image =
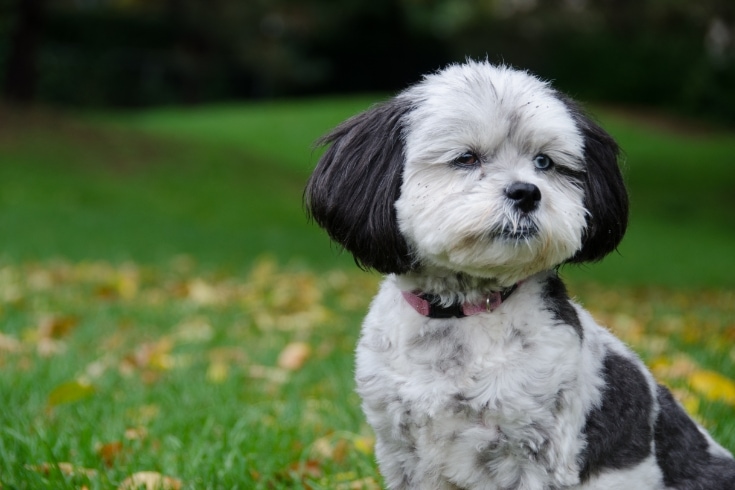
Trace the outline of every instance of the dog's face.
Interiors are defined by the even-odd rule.
[[[576,105],[530,74],[485,63],[469,63],[450,67],[432,75],[387,102],[343,123],[323,141],[331,144],[311,178],[306,193],[307,206],[318,223],[326,228],[334,239],[351,251],[360,264],[386,272],[400,273],[438,269],[497,279],[500,284],[510,284],[531,274],[563,263],[598,260],[615,248],[623,236],[627,221],[627,197],[617,163],[617,145],[604,131],[583,115]]]
[[[431,76],[401,96],[412,101],[420,101],[405,118],[403,183],[396,207],[399,227],[409,246],[426,266],[438,266],[475,275],[495,277],[501,282],[513,281],[564,262],[581,248],[586,219],[582,178],[584,171],[584,143],[582,134],[565,104],[544,83],[521,72],[474,65],[454,66],[437,75]]]

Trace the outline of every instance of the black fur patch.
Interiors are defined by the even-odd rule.
[[[552,276],[546,282],[543,292],[543,299],[547,308],[554,315],[554,319],[560,322],[573,327],[581,339],[585,338],[582,326],[577,313],[570,301],[565,285],[558,276]]]
[[[319,141],[318,145],[329,145],[309,180],[304,195],[305,206],[310,217],[326,230],[332,239],[352,253],[358,265],[385,273],[404,273],[412,270],[415,265],[398,227],[394,205],[400,194],[404,156],[404,146],[402,137],[403,117],[410,108],[409,103],[397,98],[374,107],[344,122]]]
[[[592,262],[600,260],[615,249],[622,239],[627,227],[629,207],[629,201],[623,178],[618,164],[619,148],[613,138],[588,116],[576,102],[561,94],[557,94],[567,106],[584,138],[584,147],[585,171],[582,181],[585,194],[585,207],[589,213],[582,248],[567,262],[571,263]]]
[[[651,411],[653,407],[653,398],[646,378],[635,363],[615,353],[608,353],[603,363],[602,376],[605,382],[603,389],[601,405],[588,413],[584,433],[588,445],[579,456],[580,468],[580,477],[583,482],[606,469],[623,469],[637,465],[652,453],[653,428],[651,420]]]
[[[713,456],[708,451],[709,444],[706,438],[665,387],[659,386],[657,395],[660,406],[660,412],[655,427],[656,458],[664,474],[664,482],[667,486],[681,490],[735,490],[735,460]]]

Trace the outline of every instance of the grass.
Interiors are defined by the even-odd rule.
[[[5,488],[116,488],[129,476],[143,470],[174,476],[189,488],[295,488],[308,476],[323,483],[313,488],[334,488],[335,479],[375,474],[368,450],[354,450],[368,436],[350,387],[352,328],[368,298],[353,301],[366,280],[347,281],[344,272],[318,276],[309,272],[283,272],[265,259],[246,277],[201,274],[192,264],[180,260],[161,267],[140,268],[131,264],[115,267],[105,263],[57,263],[19,267],[3,264],[1,290],[15,294],[4,301],[0,388],[3,398],[0,420],[0,478]],[[309,345],[308,368],[277,361],[280,353],[288,345]],[[318,460],[307,475],[299,464]],[[339,443],[344,454],[336,456],[328,452]],[[339,315],[333,310],[334,301],[341,301]]]
[[[0,486],[4,489],[47,488],[134,488],[131,477],[157,479],[171,488],[377,488],[381,482],[373,461],[371,432],[363,421],[352,380],[352,355],[359,323],[380,278],[356,270],[349,257],[337,254],[322,232],[306,222],[301,207],[301,188],[318,155],[310,151],[312,141],[340,120],[370,105],[376,98],[364,97],[120,113],[66,115],[0,110],[0,229],[5,237],[0,250]],[[625,114],[601,110],[601,120],[623,145],[633,205],[630,232],[617,254],[596,265],[564,269],[572,291],[596,316],[641,353],[658,378],[673,387],[685,406],[729,448],[735,448],[735,360],[730,346],[735,338],[735,283],[733,198],[735,135],[721,131],[691,134],[658,129]]]
[[[16,239],[4,241],[0,253],[14,260],[29,260],[58,256],[80,259],[136,260],[151,263],[179,254],[187,254],[208,265],[247,268],[261,253],[272,253],[284,261],[305,261],[322,266],[335,260],[325,236],[305,220],[300,201],[305,176],[268,156],[249,151],[247,144],[236,146],[153,138],[139,132],[100,130],[59,117],[18,117],[20,125],[9,128],[3,148],[0,178],[5,184],[0,200],[3,211],[0,217],[0,227]],[[303,148],[304,158],[309,159],[309,150]]]

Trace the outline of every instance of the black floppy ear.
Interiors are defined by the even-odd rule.
[[[585,206],[588,212],[586,229],[581,248],[568,262],[575,263],[598,261],[615,249],[623,238],[627,227],[629,206],[628,195],[618,163],[619,147],[612,137],[584,113],[575,102],[568,99],[564,101],[570,109],[575,120],[582,133],[584,140],[584,155],[586,171],[582,180],[585,194]]]
[[[352,253],[357,264],[364,268],[371,268],[383,273],[403,273],[411,270],[413,265],[407,245],[398,227],[394,205],[400,194],[404,162],[403,117],[410,107],[407,102],[394,99],[370,109],[344,122],[316,143],[320,146],[329,145],[310,178],[304,193],[304,199],[308,215],[329,233],[330,237]]]

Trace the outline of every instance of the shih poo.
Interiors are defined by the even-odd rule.
[[[597,261],[615,249],[626,231],[629,201],[618,165],[618,147],[613,139],[568,98],[527,72],[472,61],[435,72],[390,100],[345,121],[319,142],[327,147],[306,187],[305,202],[309,215],[354,256],[359,265],[387,274],[363,324],[357,352],[356,382],[366,416],[376,435],[376,456],[388,489],[512,489],[735,490],[735,459],[687,415],[665,387],[658,385],[641,360],[570,298],[556,271],[561,264]]]

